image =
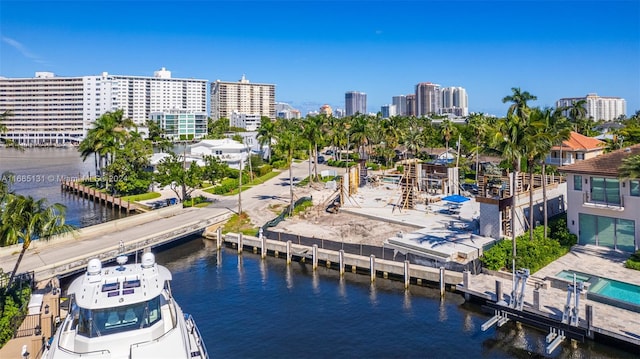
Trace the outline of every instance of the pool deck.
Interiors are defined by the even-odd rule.
[[[533,308],[533,292],[535,288],[534,282],[543,282],[546,277],[553,277],[558,273],[564,270],[570,270],[630,283],[640,286],[640,272],[623,267],[626,256],[616,252],[589,245],[585,246],[580,245],[573,247],[569,253],[533,274],[525,289],[524,306]],[[584,293],[580,299],[579,310],[580,324],[586,326],[585,321],[586,306],[591,305],[593,309],[593,324],[595,331],[637,345],[640,353],[640,314],[627,310],[586,299]],[[504,298],[507,302],[512,289],[512,280],[507,276],[503,277],[489,274],[471,275],[469,287],[471,291],[478,293],[484,293],[490,301],[495,301],[496,280],[501,281],[503,290]],[[540,296],[540,311],[556,316],[561,319],[563,310],[567,297],[567,290],[558,289],[548,286],[539,290]]]

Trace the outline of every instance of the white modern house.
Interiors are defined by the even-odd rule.
[[[559,170],[567,174],[567,224],[570,232],[577,235],[579,244],[591,244],[625,252],[631,252],[640,249],[640,210],[640,178],[627,179],[619,177],[618,170],[624,159],[631,156],[640,155],[640,144],[559,168]]]
[[[222,161],[228,164],[230,168],[240,169],[240,164],[245,163],[249,155],[250,148],[246,145],[231,139],[227,138],[225,139],[207,140],[203,140],[191,146],[190,152],[190,156],[194,158],[201,158],[210,155],[215,156]]]

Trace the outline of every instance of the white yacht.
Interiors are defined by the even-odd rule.
[[[127,256],[121,256],[117,258],[119,266],[103,268],[99,259],[89,260],[87,272],[81,277],[73,281],[68,290],[70,300],[69,313],[44,351],[42,358],[121,358],[136,359],[140,358],[203,359],[208,357],[205,345],[193,319],[190,315],[184,314],[172,296],[170,288],[171,274],[168,269],[157,264],[153,253],[145,253],[140,264],[126,264]]]

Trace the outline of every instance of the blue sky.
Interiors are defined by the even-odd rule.
[[[120,75],[150,76],[164,66],[177,78],[237,81],[244,73],[251,82],[276,83],[276,100],[290,103],[305,113],[327,103],[334,107],[344,107],[344,92],[354,90],[368,93],[368,111],[376,112],[395,95],[412,93],[417,82],[433,82],[445,86],[462,86],[468,91],[470,110],[504,116],[507,106],[500,101],[516,86],[539,97],[532,105],[553,107],[557,98],[583,96],[589,93],[626,98],[628,116],[640,108],[640,1],[547,1],[543,0],[453,1],[186,1],[92,1],[74,2],[1,0],[0,5],[0,77],[32,77],[36,71],[50,71],[59,76],[97,75],[104,71]]]

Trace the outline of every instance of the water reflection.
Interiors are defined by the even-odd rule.
[[[285,265],[285,275],[287,287],[289,290],[293,289],[293,278],[290,265]]]
[[[375,281],[374,281],[370,283],[369,290],[369,300],[372,306],[377,306],[378,302],[377,301],[377,292],[376,285]]]
[[[448,318],[448,315],[446,306],[446,302],[444,298],[441,298],[439,304],[438,316],[438,320],[441,322],[445,322]]]
[[[411,293],[408,289],[404,291],[403,302],[403,309],[407,312],[411,313],[412,312],[411,307]]]

